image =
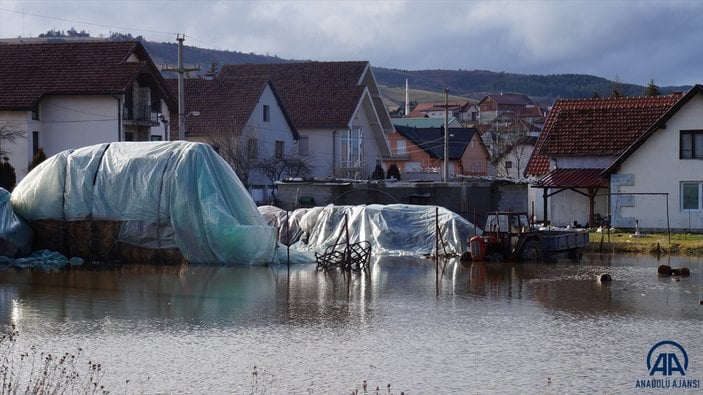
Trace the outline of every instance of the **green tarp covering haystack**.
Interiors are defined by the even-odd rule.
[[[11,202],[14,212],[27,221],[34,231],[34,248],[46,248],[59,251],[68,256],[80,256],[89,260],[176,261],[183,259],[195,263],[236,264],[262,264],[273,261],[277,245],[275,228],[267,225],[247,191],[230,166],[206,143],[178,142],[125,142],[96,145],[62,152],[46,160],[28,174],[12,192]]]

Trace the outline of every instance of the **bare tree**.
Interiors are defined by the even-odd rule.
[[[253,130],[242,131],[238,120],[234,119],[230,122],[228,127],[215,131],[209,135],[208,142],[219,155],[233,168],[240,180],[245,186],[249,187],[249,174],[251,169],[252,159],[252,154],[255,148],[250,145],[255,143],[253,137]]]
[[[513,113],[512,119],[499,126],[496,124],[495,131],[493,150],[491,157],[498,176],[512,178],[520,178],[529,157],[530,151],[529,138],[528,133],[530,129],[530,125],[526,122],[520,119]]]
[[[245,186],[249,187],[250,176],[254,171],[258,171],[269,179],[273,183],[285,177],[307,177],[311,172],[311,166],[307,158],[290,153],[279,158],[273,157],[258,158],[258,142],[254,128],[247,128],[240,132],[237,121],[232,121],[229,127],[209,135],[208,142],[225,161],[229,163]]]
[[[311,166],[306,157],[290,154],[282,156],[281,158],[264,158],[256,162],[254,166],[257,169],[268,178],[273,183],[286,177],[306,177],[310,175],[311,171]]]
[[[9,156],[9,152],[7,150],[7,145],[15,143],[16,139],[25,138],[26,132],[17,125],[13,123],[7,123],[0,125],[0,158],[6,158]]]

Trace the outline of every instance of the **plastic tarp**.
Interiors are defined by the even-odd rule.
[[[29,173],[13,191],[11,201],[13,210],[27,221],[42,220],[76,221],[92,219],[124,222],[118,237],[120,242],[147,248],[166,248],[177,246],[187,260],[194,263],[247,264],[264,264],[274,259],[276,246],[276,229],[267,225],[247,191],[230,166],[208,144],[178,141],[174,142],[123,142],[97,145],[62,152],[47,159]]]
[[[0,187],[0,256],[4,256],[12,258],[26,256],[31,252],[32,238],[32,231],[28,224],[15,214],[11,207],[10,203],[11,193]]]
[[[373,255],[427,255],[436,253],[436,229],[438,224],[441,233],[440,254],[460,254],[467,250],[467,239],[475,234],[482,233],[474,225],[459,215],[445,208],[437,206],[411,205],[404,204],[374,205],[353,206],[328,206],[296,210],[288,215],[291,230],[291,234],[300,235],[298,240],[291,238],[291,248],[303,251],[320,251],[336,243],[355,243],[363,241],[370,242]],[[259,208],[265,216],[278,225],[285,224],[285,212],[281,213],[271,208]]]

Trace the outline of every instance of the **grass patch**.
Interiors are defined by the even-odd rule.
[[[635,237],[632,233],[628,232],[611,230],[609,234],[607,232],[603,233],[594,230],[589,233],[589,242],[588,251],[603,251],[625,253],[636,253],[658,255],[666,254],[675,255],[680,255],[703,256],[703,234],[689,233],[672,233],[670,237],[665,233],[640,234],[639,237]]]

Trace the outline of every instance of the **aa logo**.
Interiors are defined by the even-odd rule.
[[[647,366],[650,376],[660,373],[664,376],[671,376],[675,374],[685,376],[688,368],[688,356],[683,346],[674,341],[667,340],[656,343],[650,350],[647,356]]]

